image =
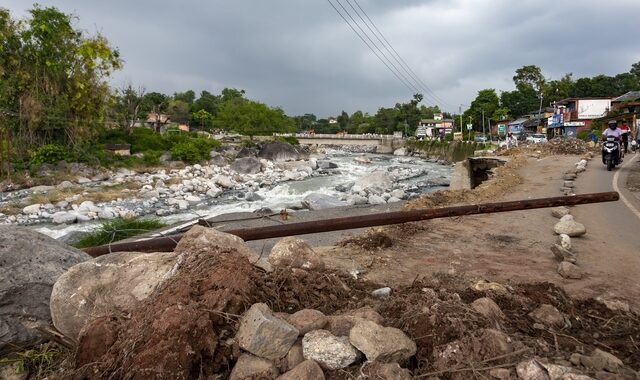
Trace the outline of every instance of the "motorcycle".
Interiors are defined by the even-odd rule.
[[[632,140],[630,144],[630,147],[631,151],[635,153],[639,148],[638,145],[638,141],[636,140]]]
[[[620,144],[619,140],[612,136],[607,136],[605,141],[602,147],[602,161],[606,166],[608,171],[611,171],[615,166],[620,164],[621,160],[621,153]]]

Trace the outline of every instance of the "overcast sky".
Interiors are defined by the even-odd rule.
[[[320,117],[336,115],[345,110],[350,114],[357,110],[373,113],[380,107],[388,107],[410,99],[415,90],[407,88],[366,46],[331,6],[329,0],[193,0],[171,1],[129,0],[39,0],[40,5],[56,7],[79,17],[78,27],[90,34],[102,33],[121,53],[126,65],[111,80],[116,87],[128,81],[152,91],[167,93],[192,89],[198,93],[203,89],[217,94],[225,87],[244,89],[249,98],[282,108],[290,115],[313,113]],[[632,63],[640,61],[640,0],[360,0],[349,0],[356,10],[358,3],[422,82],[414,85],[425,92],[424,105],[437,104],[446,111],[457,112],[460,104],[468,105],[480,89],[512,90],[514,70],[524,65],[537,64],[547,78],[556,79],[571,71],[575,78],[602,74],[613,75],[628,71]],[[15,17],[23,18],[32,3],[26,0],[3,0],[0,6],[8,8]],[[345,0],[338,0],[356,20],[361,21]],[[362,27],[378,45],[383,46],[361,22]],[[330,0],[334,5],[348,18],[336,0]],[[425,84],[440,101],[424,90]]]

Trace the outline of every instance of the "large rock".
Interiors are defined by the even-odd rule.
[[[564,206],[559,206],[561,207],[556,207],[551,209],[551,213],[554,217],[559,219],[566,215],[570,214],[570,210],[568,207]]]
[[[230,166],[231,169],[239,173],[246,174],[255,174],[261,172],[261,163],[257,158],[253,157],[246,157],[242,158],[237,158]]]
[[[563,248],[561,245],[555,244],[551,247],[552,254],[553,253],[555,258],[559,261],[566,261],[572,263],[576,263],[577,259],[575,254],[567,249]],[[567,235],[562,234],[566,237]]]
[[[75,339],[79,336],[80,331],[87,323],[96,318],[113,314],[117,312],[126,314],[130,311],[142,300],[146,298],[154,291],[175,265],[176,254],[172,252],[159,253],[115,252],[75,265],[60,277],[53,287],[50,306],[53,323],[56,328],[65,335]]]
[[[476,300],[472,302],[471,306],[474,310],[488,319],[494,321],[499,321],[504,319],[504,315],[502,311],[498,305],[491,299],[487,297],[483,297]]]
[[[603,351],[599,349],[595,349],[591,356],[586,356],[582,355],[580,359],[581,364],[588,368],[592,368],[598,370],[605,370],[611,372],[617,372],[623,367],[623,363],[620,359],[613,355],[607,352]]]
[[[322,160],[318,160],[317,163],[318,169],[324,169],[322,170],[338,168],[338,165],[335,163],[330,161]]]
[[[563,278],[570,279],[580,279],[583,277],[583,273],[581,269],[576,265],[568,261],[564,261],[559,264],[557,271]]]
[[[367,306],[357,309],[351,310],[340,315],[332,316],[328,316],[328,323],[325,329],[337,336],[348,336],[350,331],[357,322],[363,320],[371,321],[380,325],[384,324],[384,318],[372,308]]]
[[[278,241],[271,250],[268,260],[274,266],[310,269],[319,269],[324,268],[324,264],[322,260],[311,247],[308,243],[301,239],[294,237],[287,237]]]
[[[416,354],[417,347],[415,343],[407,337],[405,333],[396,328],[390,327],[383,327],[373,322],[364,320],[356,323],[349,333],[349,341],[359,350],[364,353],[368,361],[393,362],[405,360]]]
[[[571,237],[575,237],[584,235],[586,233],[586,229],[584,225],[573,220],[569,220],[567,221],[560,221],[554,226],[554,230],[556,234],[565,234]]]
[[[275,316],[266,304],[258,303],[253,305],[242,317],[240,321],[240,325],[236,336],[236,340],[241,348],[257,356],[264,358],[273,360],[283,358],[288,352],[295,342],[299,333],[296,328],[284,320]]]
[[[178,243],[173,252],[181,254],[202,250],[211,249],[215,246],[225,249],[235,249],[250,261],[254,265],[268,272],[272,270],[271,264],[265,258],[261,258],[259,254],[253,251],[242,239],[237,236],[225,233],[212,228],[196,225],[189,230]]]
[[[276,141],[263,145],[258,154],[259,157],[262,158],[277,162],[288,161],[295,161],[300,159],[300,152],[293,146],[289,144],[281,142]]]
[[[551,305],[547,304],[543,304],[535,310],[528,315],[537,322],[541,323],[549,327],[554,327],[559,328],[563,327],[565,323],[563,314]]]
[[[366,366],[365,370],[370,379],[383,380],[410,380],[413,378],[410,371],[406,369],[402,368],[396,363],[386,363],[374,362]]]
[[[560,234],[559,236],[558,234],[557,244],[559,245],[566,250],[571,250],[572,248],[571,238],[568,235],[564,234]]]
[[[331,196],[323,194],[317,193],[312,193],[307,195],[302,202],[303,206],[304,206],[310,210],[319,210],[338,207],[347,206],[348,202],[341,201]]]
[[[324,374],[321,367],[313,360],[305,360],[291,370],[287,372],[278,378],[278,380],[324,380],[325,378]]]
[[[244,353],[238,359],[230,375],[229,380],[258,379],[275,379],[279,372],[278,371],[275,365],[272,361],[268,360]]]
[[[328,321],[327,317],[321,312],[317,310],[311,309],[305,309],[298,311],[288,317],[286,320],[299,330],[299,334],[302,336],[311,331],[324,328]]]
[[[337,337],[325,330],[316,330],[306,334],[303,338],[302,342],[303,352],[305,359],[317,361],[323,368],[333,370],[347,367],[356,361],[359,353],[350,343],[348,337]]]
[[[19,349],[21,350],[40,341],[40,336],[31,328],[36,325],[49,325],[51,321],[49,302],[52,288],[57,279],[72,266],[92,258],[85,253],[32,230],[11,226],[0,226],[0,355]]]
[[[39,212],[41,205],[42,204],[38,203],[24,207],[21,213],[29,215],[32,214],[36,214]]]
[[[386,191],[392,188],[392,178],[387,172],[381,171],[375,171],[367,175],[356,180],[354,184],[353,191],[358,191],[363,190],[369,193],[382,194]]]
[[[53,223],[58,224],[70,224],[75,223],[78,217],[78,215],[75,211],[71,212],[61,211],[53,214],[52,219]]]

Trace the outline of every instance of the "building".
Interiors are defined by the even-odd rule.
[[[157,112],[152,112],[148,114],[146,122],[146,126],[152,128],[157,132],[159,132],[161,127],[171,122],[170,116],[166,114],[156,113]]]
[[[611,112],[601,121],[606,122],[613,119],[618,121],[619,126],[625,124],[631,129],[633,135],[640,127],[640,91],[631,91],[611,100]]]
[[[442,113],[435,113],[433,119],[423,119],[419,121],[418,126],[416,130],[416,137],[420,138],[425,137],[430,139],[433,138],[444,137],[444,135],[451,134],[453,133],[454,121],[451,119],[444,119]]]
[[[590,130],[592,122],[607,115],[611,107],[612,102],[610,98],[569,98],[558,101],[553,104],[554,110],[554,114],[548,119],[547,126],[547,133],[548,137],[564,136],[576,138],[578,132],[585,130]]]

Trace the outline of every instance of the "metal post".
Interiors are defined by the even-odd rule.
[[[485,136],[486,138],[485,131],[485,123],[484,112],[484,108],[482,111],[482,124],[483,136]]]
[[[449,207],[379,213],[363,215],[268,226],[228,230],[222,231],[237,236],[246,241],[342,230],[394,224],[449,217],[502,212],[561,206],[569,206],[592,203],[616,201],[620,198],[618,192],[604,192],[569,196],[544,198]],[[137,251],[150,252],[169,251],[173,250],[183,235],[176,235],[137,241],[116,243],[96,247],[86,248],[85,252],[94,257],[118,251]]]

